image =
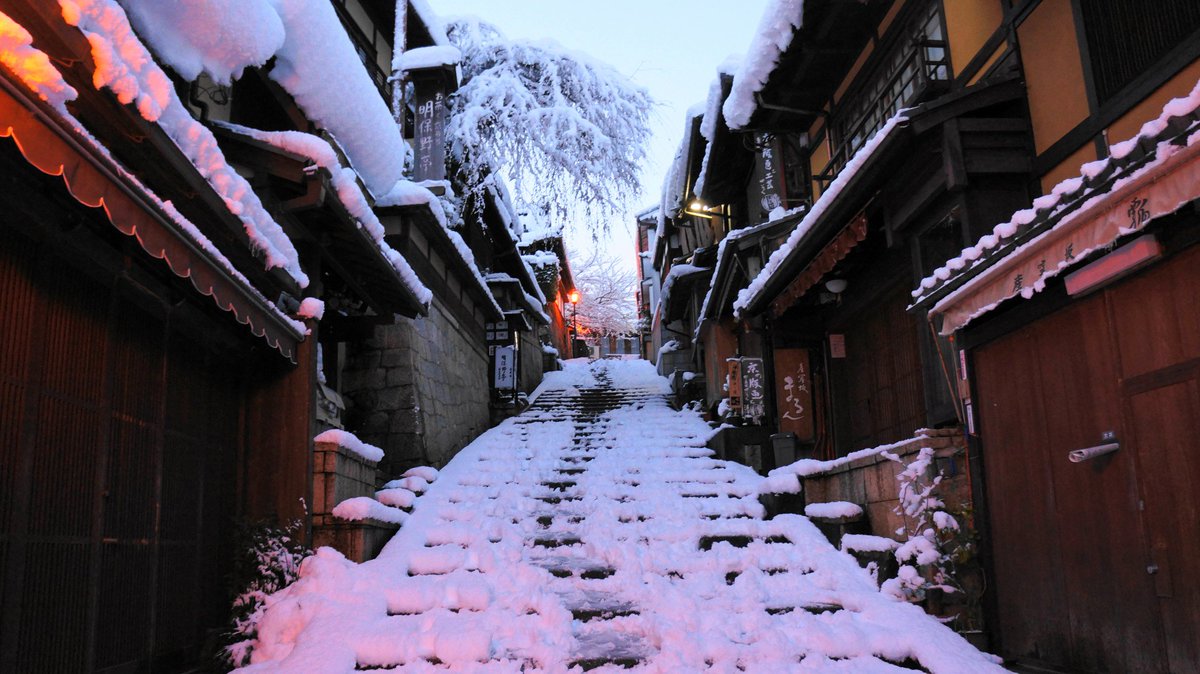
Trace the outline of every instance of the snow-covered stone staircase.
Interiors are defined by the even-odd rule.
[[[327,549],[305,565],[300,582],[276,597],[261,626],[257,671],[345,672],[355,670],[490,672],[642,671],[647,672],[1000,672],[989,659],[915,607],[883,597],[851,556],[834,548],[807,518],[786,514],[767,520],[758,498],[766,482],[746,467],[713,459],[705,445],[710,429],[696,414],[670,408],[665,384],[645,363],[603,362],[555,374],[525,412],[487,433],[457,456],[413,506],[412,515],[376,561],[354,566]]]

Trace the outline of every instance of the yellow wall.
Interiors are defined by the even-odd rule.
[[[1136,135],[1144,123],[1157,118],[1161,113],[1164,106],[1170,99],[1184,96],[1190,93],[1200,79],[1200,61],[1196,61],[1187,66],[1175,76],[1119,119],[1108,128],[1108,140],[1110,144],[1123,141]]]
[[[878,35],[884,35],[906,3],[906,0],[897,0],[889,10],[880,23],[878,30]]]
[[[979,70],[972,77],[967,85],[973,85],[988,73],[995,63],[1008,52],[1008,43],[1002,43],[988,59]]]
[[[1003,10],[1000,0],[946,0],[943,4],[945,21],[950,48],[951,62],[955,72],[961,72],[977,55],[984,44],[1000,26],[1003,19]]]
[[[1096,160],[1097,156],[1093,142],[1088,141],[1078,150],[1058,165],[1045,174],[1041,179],[1042,193],[1049,193],[1053,187],[1063,180],[1079,176],[1081,172],[1080,168],[1084,163]]]
[[[825,138],[814,146],[810,155],[810,167],[811,175],[815,178],[826,166],[830,159],[829,140],[827,134]],[[821,183],[814,179],[812,186],[813,193],[811,198],[815,201],[819,197],[821,192],[820,187]]]
[[[1089,113],[1080,53],[1076,36],[1070,0],[1044,0],[1017,29],[1021,55],[1024,65],[1036,151],[1040,154],[1087,117]]]

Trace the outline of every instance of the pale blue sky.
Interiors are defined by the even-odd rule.
[[[643,192],[631,203],[630,212],[612,225],[612,239],[607,246],[633,262],[632,214],[658,200],[663,177],[680,139],[686,110],[693,104],[704,100],[718,65],[728,56],[745,52],[768,0],[430,0],[431,7],[441,16],[475,15],[496,25],[510,38],[551,39],[571,48],[608,63],[646,89],[662,104],[652,118],[654,136],[649,149],[649,158],[642,177]],[[578,231],[568,239],[574,249],[590,244],[589,238]]]

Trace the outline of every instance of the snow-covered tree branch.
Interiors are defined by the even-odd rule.
[[[640,172],[649,135],[648,118],[653,102],[648,92],[608,66],[548,41],[507,40],[494,25],[469,17],[448,23],[447,36],[461,51],[462,84],[452,99],[447,135],[452,155],[459,164],[460,177],[468,189],[478,186],[492,168],[501,168],[522,202],[545,208],[558,217],[574,216],[580,221],[607,227],[607,216],[621,211],[629,197],[638,193]]]

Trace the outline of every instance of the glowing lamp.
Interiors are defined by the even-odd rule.
[[[580,293],[576,290],[571,290],[568,296],[568,301],[572,304],[577,304],[580,299]]]

